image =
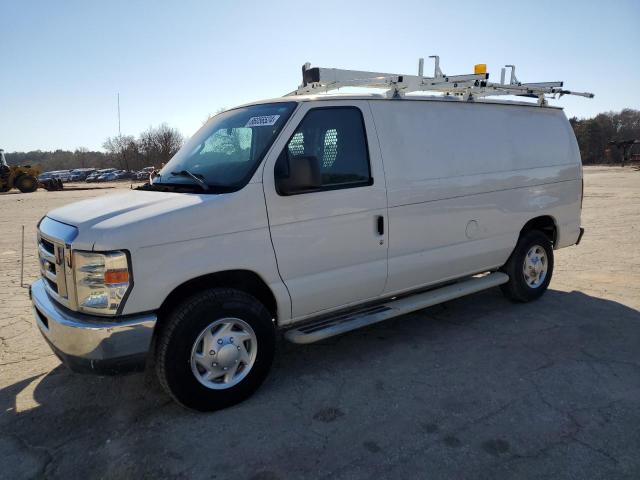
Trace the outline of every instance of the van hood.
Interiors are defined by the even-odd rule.
[[[78,228],[78,236],[74,242],[74,248],[101,250],[118,249],[131,249],[210,236],[263,226],[266,222],[266,212],[259,213],[254,209],[265,210],[261,184],[248,184],[245,188],[237,192],[216,195],[134,190],[125,193],[111,194],[70,204],[47,213],[49,218]]]
[[[188,195],[177,193],[167,192],[135,191],[119,194],[112,194],[73,203],[49,212],[47,216],[53,219],[76,227],[80,230],[98,225],[104,222],[108,222],[113,226],[123,222],[131,222],[147,218],[150,214],[157,215],[173,209],[196,204],[201,199],[196,195]]]

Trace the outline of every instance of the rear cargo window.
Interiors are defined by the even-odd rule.
[[[320,162],[323,187],[334,188],[357,186],[371,183],[369,159],[363,119],[360,111],[355,107],[330,107],[310,110],[304,118],[287,145],[291,161],[295,161],[295,156],[316,156]]]

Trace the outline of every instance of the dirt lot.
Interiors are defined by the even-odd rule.
[[[73,375],[58,363],[33,325],[26,288],[20,288],[20,225],[25,224],[25,284],[36,279],[35,224],[47,210],[76,200],[111,193],[113,189],[0,195],[0,477],[11,479],[33,477],[74,478],[236,478],[259,479],[318,478],[640,478],[640,172],[625,168],[585,168],[586,190],[583,217],[586,234],[581,245],[557,252],[555,274],[549,292],[539,301],[521,306],[507,302],[496,289],[454,301],[315,345],[304,347],[281,343],[274,370],[257,396],[234,408],[207,415],[188,412],[172,403],[149,373],[116,378]]]

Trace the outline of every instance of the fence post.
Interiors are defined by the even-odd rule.
[[[21,244],[21,270],[20,285],[22,289],[24,286],[24,235],[25,229],[24,225],[22,225]]]

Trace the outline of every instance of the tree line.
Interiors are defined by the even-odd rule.
[[[78,168],[116,168],[124,170],[139,170],[148,166],[159,167],[171,159],[184,143],[184,138],[178,130],[164,123],[155,128],[152,127],[140,134],[137,138],[131,135],[124,135],[109,137],[103,143],[104,151],[95,151],[81,147],[71,151],[66,150],[18,152],[5,153],[7,162],[11,165],[38,165],[43,171],[64,170]]]
[[[609,163],[618,164],[622,162],[622,150],[609,143],[630,140],[640,140],[640,110],[624,109],[619,112],[606,112],[589,119],[570,118],[570,122],[576,135],[580,150],[583,165]],[[631,152],[640,154],[640,145],[635,147]]]
[[[82,147],[72,151],[65,150],[20,152],[6,153],[7,163],[15,165],[39,165],[44,171],[91,167],[98,168],[117,168],[127,170],[138,170],[146,166],[154,166],[159,167],[170,159],[184,143],[184,138],[178,130],[163,123],[159,127],[146,130],[137,137],[126,135],[108,137],[103,144],[104,151],[92,151]],[[640,139],[640,110],[624,109],[619,112],[606,112],[589,119],[570,118],[570,123],[575,133],[579,146],[583,164],[620,164],[622,160],[622,149],[617,148],[608,142]],[[640,145],[631,152],[640,154]]]

